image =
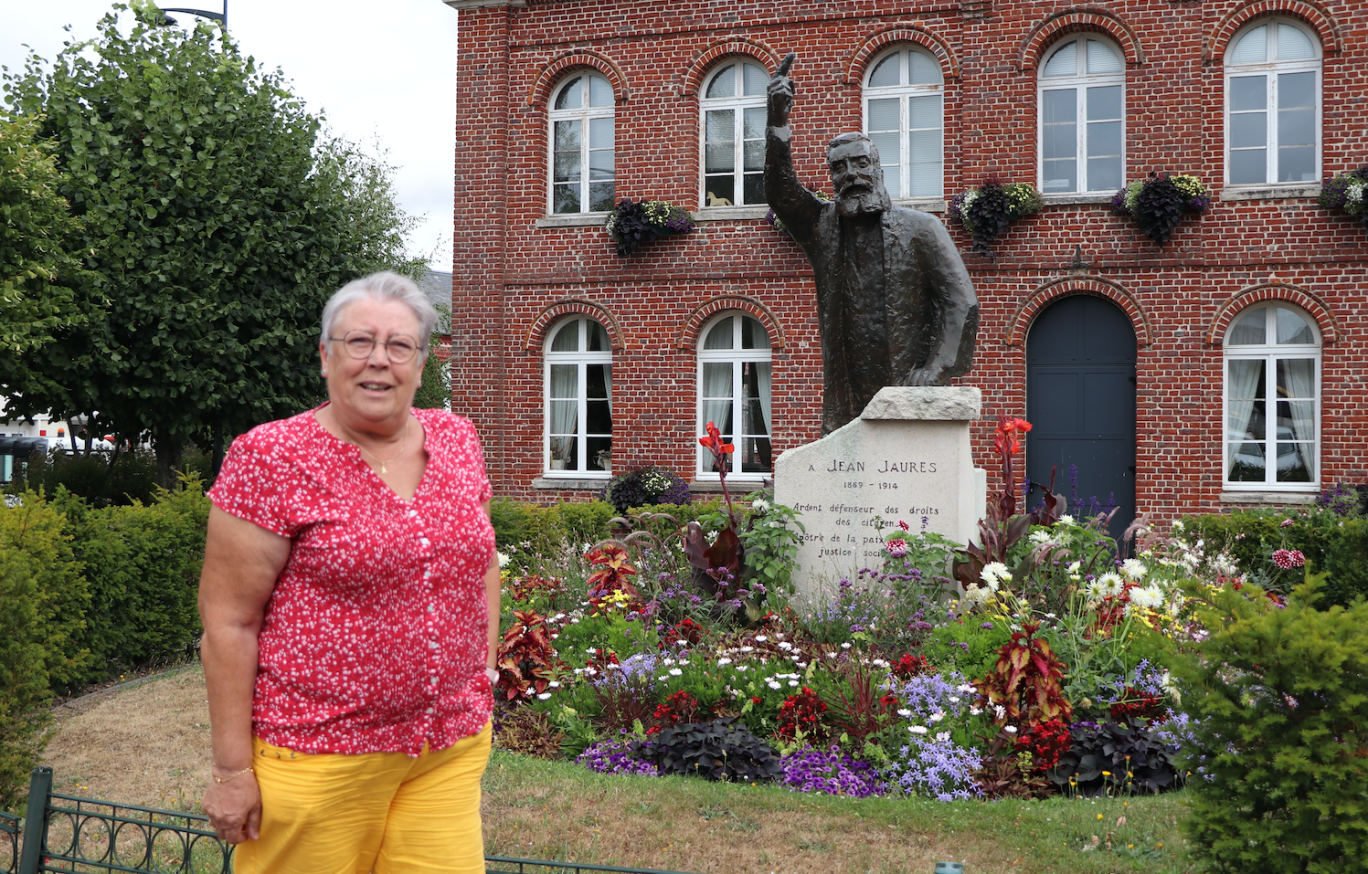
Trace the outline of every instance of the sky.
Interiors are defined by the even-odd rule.
[[[243,53],[255,57],[261,70],[281,69],[293,92],[306,101],[311,111],[323,113],[331,130],[375,152],[376,140],[388,153],[400,204],[407,213],[425,218],[409,239],[410,254],[428,257],[432,269],[451,270],[457,13],[440,0],[228,0],[228,27]],[[49,62],[67,41],[94,38],[98,20],[112,8],[113,0],[0,0],[0,64],[15,72],[22,71],[28,45]],[[162,0],[159,5],[222,12],[225,0]],[[183,25],[193,26],[194,16],[171,13]]]

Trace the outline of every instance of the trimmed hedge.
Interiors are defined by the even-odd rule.
[[[538,558],[547,561],[555,561],[568,552],[582,553],[585,548],[615,535],[608,523],[620,514],[611,504],[601,501],[555,504],[547,508],[506,499],[495,499],[491,505],[491,516],[499,549],[510,554],[512,566],[522,570],[528,570],[528,564]],[[682,525],[720,509],[720,497],[711,500],[684,505],[659,505],[631,509],[630,514],[653,513],[668,514]],[[647,528],[662,539],[675,531],[669,520],[655,520]]]
[[[1335,605],[1348,606],[1358,597],[1368,597],[1368,519],[1342,516],[1322,510],[1302,517],[1277,510],[1247,510],[1224,515],[1188,517],[1184,522],[1191,537],[1204,539],[1207,556],[1224,551],[1233,557],[1240,568],[1254,570],[1269,566],[1269,553],[1278,548],[1301,550],[1314,570],[1328,574],[1318,606],[1322,610]],[[1285,528],[1280,526],[1290,518],[1294,523]]]
[[[202,492],[198,479],[190,479],[180,491],[158,490],[151,504],[86,509],[77,498],[64,505],[74,553],[84,565],[92,596],[84,633],[77,641],[91,656],[87,681],[99,680],[144,665],[173,660],[193,654],[201,629],[197,607],[198,583],[202,566],[210,501]]]

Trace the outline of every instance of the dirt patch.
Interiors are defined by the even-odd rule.
[[[54,792],[147,807],[198,813],[201,794],[208,778],[211,756],[208,711],[202,669],[194,665],[134,686],[114,689],[67,703],[55,711],[57,723],[42,763],[54,768]]]

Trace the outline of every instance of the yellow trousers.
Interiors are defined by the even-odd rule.
[[[416,760],[402,753],[340,754],[303,754],[254,739],[254,767],[264,803],[259,839],[237,845],[234,868],[237,874],[485,874],[480,810],[480,782],[488,761],[492,730],[488,723],[481,732],[437,753],[425,750]]]

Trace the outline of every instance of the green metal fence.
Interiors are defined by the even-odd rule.
[[[0,811],[0,874],[98,874],[103,871],[130,874],[230,874],[233,846],[219,840],[203,816],[92,800],[52,792],[53,770],[45,766],[32,771],[26,814],[22,820]],[[494,856],[486,856],[487,874],[586,874],[590,872],[613,872],[617,874],[681,874],[647,868],[617,867]]]

